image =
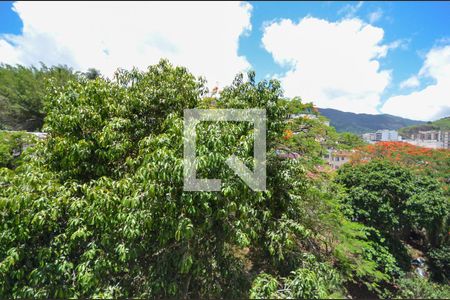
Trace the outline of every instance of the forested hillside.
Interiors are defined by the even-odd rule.
[[[285,98],[278,80],[256,82],[254,73],[238,74],[232,84],[219,91],[208,91],[204,80],[194,76],[186,69],[163,60],[145,70],[118,70],[113,80],[97,76],[70,75],[63,83],[50,80],[42,93],[43,103],[23,116],[45,116],[42,129],[49,134],[45,139],[32,141],[17,161],[6,155],[5,163],[0,166],[0,298],[254,298],[450,298],[449,277],[449,189],[441,164],[437,173],[407,159],[396,159],[381,151],[360,157],[336,172],[327,166],[323,158],[328,148],[347,149],[366,146],[352,134],[338,135],[333,127],[325,126],[322,117],[287,119],[290,114],[303,111],[312,105]],[[211,109],[252,108],[266,109],[267,117],[267,191],[253,191],[226,164],[227,158],[234,153],[249,168],[253,167],[254,127],[247,122],[202,122],[197,125],[197,178],[222,179],[222,189],[217,192],[191,192],[183,190],[183,110],[193,108]],[[1,142],[7,154],[19,147],[22,137],[7,134]],[[28,98],[20,95],[9,97],[26,108]],[[423,258],[427,265],[418,267],[410,262]],[[21,111],[10,108],[9,117]],[[0,90],[16,86],[7,82]],[[443,160],[436,163],[449,163],[445,152]],[[34,93],[23,84],[24,93]],[[8,108],[16,102],[8,99]]]
[[[321,108],[319,110],[322,115],[330,119],[330,124],[335,127],[338,132],[344,132],[346,131],[359,134],[369,132],[373,132],[377,130],[384,129],[396,130],[403,127],[413,125],[421,124],[425,122],[402,118],[397,116],[382,114],[377,115],[367,114],[360,114],[340,111],[335,109],[329,109]]]

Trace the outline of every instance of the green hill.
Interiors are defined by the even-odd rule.
[[[340,111],[335,109],[328,109],[320,108],[319,113],[329,119],[330,119],[330,125],[336,128],[337,132],[350,132],[358,134],[384,129],[396,130],[406,126],[419,125],[425,122],[408,119],[386,114],[380,114],[376,115],[370,114],[360,114]]]

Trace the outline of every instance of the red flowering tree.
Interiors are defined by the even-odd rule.
[[[357,151],[352,158],[352,162],[355,164],[366,162],[375,158],[386,159],[411,167],[424,172],[427,174],[436,176],[446,182],[449,182],[450,178],[450,150],[446,149],[433,149],[421,147],[402,142],[379,142],[375,144],[359,147]]]

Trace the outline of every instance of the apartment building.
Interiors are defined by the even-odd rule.
[[[362,135],[363,140],[370,143],[382,141],[397,141],[401,140],[401,136],[399,136],[397,131],[395,130],[377,130],[376,132],[372,133],[366,133]]]
[[[429,131],[420,131],[417,133],[411,135],[411,139],[405,140],[405,142],[418,146],[429,148],[438,149],[450,149],[450,131],[431,130]]]

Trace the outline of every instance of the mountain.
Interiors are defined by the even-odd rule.
[[[409,126],[404,128],[402,128],[398,131],[404,136],[409,136],[414,133],[417,133],[418,131],[439,130],[450,130],[450,116],[431,122],[427,122],[422,124]]]
[[[386,114],[380,114],[376,115],[370,114],[360,114],[340,111],[335,109],[319,108],[319,113],[329,119],[330,119],[330,125],[336,128],[337,132],[344,132],[346,131],[359,134],[369,132],[373,132],[380,129],[385,129],[396,130],[405,127],[415,125],[423,124],[426,122],[403,118]]]

